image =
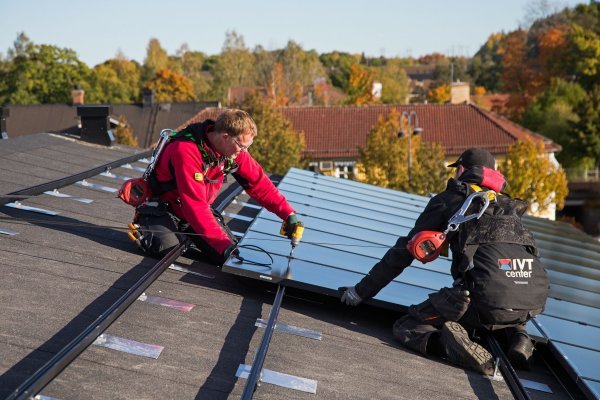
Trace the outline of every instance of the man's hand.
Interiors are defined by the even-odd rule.
[[[341,287],[337,290],[343,290],[344,292],[341,298],[341,302],[345,303],[347,305],[356,306],[362,302],[362,298],[358,295],[354,286],[350,286],[352,287]]]
[[[295,239],[299,242],[302,237],[303,229],[297,229],[299,224],[303,226],[301,222],[295,213],[291,213],[287,218],[282,224],[280,234],[289,238],[290,239]]]

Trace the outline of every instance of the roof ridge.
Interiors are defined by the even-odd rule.
[[[476,111],[487,119],[502,131],[512,138],[518,141],[519,139],[518,137],[513,134],[496,121],[492,118],[491,119],[489,114],[492,114],[492,112],[483,109],[474,104],[471,103],[467,104],[476,110]],[[493,117],[497,117],[494,113]]]

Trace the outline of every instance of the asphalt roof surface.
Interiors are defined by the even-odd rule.
[[[156,260],[141,255],[124,232],[133,210],[110,193],[73,185],[59,190],[71,195],[95,200],[90,204],[44,195],[22,200],[22,204],[60,211],[58,216],[36,214],[4,206],[0,208],[0,229],[15,231],[16,235],[0,235],[0,398],[4,398],[100,315],[155,264]],[[268,317],[277,286],[221,272],[217,267],[183,257],[176,262],[203,276],[169,270],[162,274],[145,293],[191,304],[195,307],[188,312],[137,300],[106,332],[119,337],[164,347],[159,357],[154,359],[92,345],[43,390],[42,394],[60,399],[225,399],[240,397],[246,381],[235,376],[239,364],[251,364],[264,330],[255,326],[256,319]],[[439,361],[428,359],[399,347],[393,340],[390,327],[398,314],[368,306],[353,308],[340,305],[337,299],[289,289],[279,315],[278,322],[322,332],[321,341],[276,332],[263,368],[319,381],[316,395],[262,383],[255,393],[254,399],[510,399],[512,395],[505,384]],[[55,135],[41,134],[0,141],[0,193],[7,193],[70,175],[142,151],[125,147],[104,148]],[[226,210],[229,215],[254,215],[258,210],[243,206],[248,197],[243,196]],[[546,376],[555,394],[551,396],[536,392],[536,399],[565,398],[558,383]],[[122,181],[98,176],[88,181],[117,188]],[[122,176],[138,177],[141,172],[117,167],[111,171]],[[244,220],[228,218],[233,231],[244,232]],[[533,372],[532,379],[541,380],[546,372]],[[133,167],[146,168],[141,161]]]

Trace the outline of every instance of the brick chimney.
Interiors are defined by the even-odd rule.
[[[97,144],[108,146],[112,146],[115,140],[111,129],[110,128],[110,118],[111,106],[107,105],[97,105],[89,106],[77,106],[77,114],[81,120],[81,140]]]
[[[465,82],[453,82],[451,85],[451,104],[470,104],[470,88],[469,83]]]
[[[8,108],[0,108],[0,139],[8,139],[7,126],[7,117],[8,117],[10,113]]]
[[[72,99],[72,103],[74,106],[83,105],[84,103],[84,96],[85,92],[81,87],[80,85],[75,85],[72,90],[71,93]]]

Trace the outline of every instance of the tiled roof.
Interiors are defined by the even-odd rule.
[[[485,148],[495,155],[506,154],[509,145],[526,138],[544,141],[546,152],[560,151],[560,146],[548,139],[532,132],[502,117],[474,106],[465,104],[453,105],[416,104],[412,105],[341,106],[321,107],[289,107],[281,108],[282,112],[292,123],[295,130],[304,132],[306,141],[306,155],[313,159],[355,159],[359,156],[357,148],[366,146],[367,135],[377,125],[379,116],[387,117],[392,110],[417,112],[419,122],[419,126],[423,128],[422,136],[425,141],[441,143],[448,157],[458,155],[471,146]],[[181,126],[211,118],[214,119],[221,110],[213,108],[207,108]]]

